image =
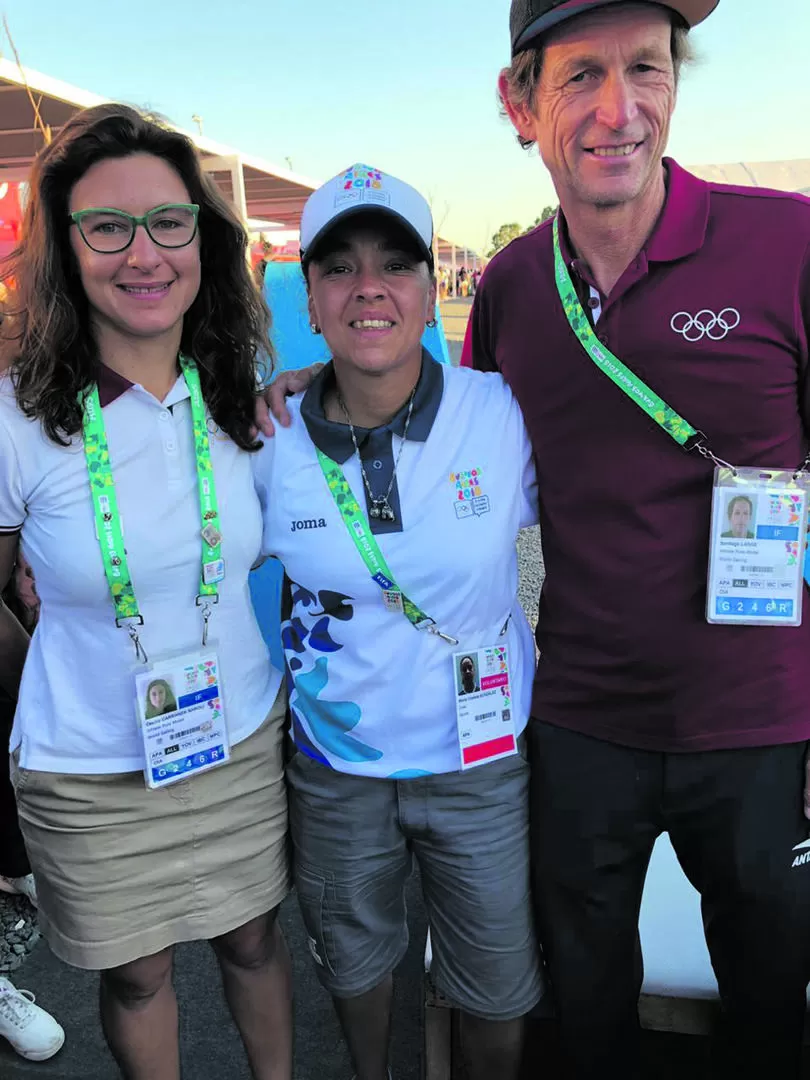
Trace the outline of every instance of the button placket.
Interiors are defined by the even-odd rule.
[[[164,457],[170,487],[175,488],[182,486],[185,470],[187,466],[186,454],[181,451],[180,440],[187,438],[189,442],[189,449],[193,444],[193,434],[191,430],[191,420],[190,415],[186,418],[181,407],[176,413],[167,412],[161,414],[161,419],[173,421],[169,427],[164,423],[161,429]]]
[[[370,433],[360,451],[373,493],[374,497],[380,497],[386,493],[394,471],[394,452],[391,431],[385,428]],[[382,533],[401,530],[399,496],[396,479],[391,489],[390,502],[395,511],[397,518],[396,522],[391,524],[377,520],[372,521],[371,525],[373,533]],[[367,508],[369,508],[369,492],[365,492]]]
[[[385,491],[390,480],[393,469],[393,450],[390,432],[386,431],[381,431],[370,434],[361,450],[361,455],[373,485],[375,496]],[[376,491],[379,486],[381,492]]]
[[[164,441],[164,446],[166,451],[173,454],[177,452],[177,437],[174,429],[174,425],[164,427],[166,434]],[[173,419],[171,412],[166,411],[160,415],[168,421]]]

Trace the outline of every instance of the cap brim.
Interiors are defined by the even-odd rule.
[[[364,215],[377,215],[384,216],[395,221],[403,227],[414,241],[432,270],[434,266],[433,250],[426,245],[424,240],[411,223],[402,215],[389,207],[377,205],[363,204],[356,206],[349,207],[336,215],[311,239],[305,250],[302,248],[301,257],[302,265],[309,263],[325,237],[339,225],[353,217]]]
[[[538,17],[524,30],[513,46],[513,56],[528,46],[534,39],[567,20],[599,7],[614,3],[625,2],[625,0],[569,0],[569,1]],[[680,15],[691,28],[710,16],[718,4],[719,0],[649,0],[649,2],[671,9]]]

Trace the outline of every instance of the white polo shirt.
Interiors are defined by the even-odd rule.
[[[21,529],[23,552],[33,567],[42,611],[26,661],[10,747],[20,747],[20,765],[27,769],[71,773],[100,773],[141,770],[143,761],[133,702],[134,649],[126,630],[117,629],[96,535],[83,447],[80,437],[64,448],[47,439],[39,422],[27,419],[16,405],[9,377],[0,377],[0,532]],[[149,658],[200,647],[203,621],[194,601],[198,592],[201,552],[200,519],[189,394],[182,376],[163,402],[104,368],[99,386],[130,569],[144,623],[140,636]],[[282,677],[273,667],[255,620],[248,591],[248,574],[260,551],[261,521],[249,457],[210,422],[212,457],[221,517],[226,575],[209,629],[218,651],[231,741],[237,743],[257,729],[270,711]]]
[[[380,587],[372,581],[328,489],[313,442],[341,465],[360,506],[368,507],[360,470],[347,427],[324,419],[322,397],[333,374],[329,365],[304,395],[291,399],[292,426],[278,431],[251,460],[263,509],[265,553],[279,557],[292,583],[292,615],[282,628],[291,689],[292,736],[300,750],[342,772],[393,779],[460,769],[452,654],[505,641],[509,649],[515,721],[519,733],[528,721],[535,656],[533,637],[518,600],[517,531],[537,521],[536,485],[531,447],[519,408],[500,376],[444,367],[425,355],[407,439],[402,445],[405,408],[385,428],[355,431],[374,494],[386,492],[394,460],[402,446],[391,500],[397,511],[397,523],[371,522],[377,541],[399,586],[444,632],[460,641],[456,647],[429,633],[417,631],[403,615],[385,610]]]

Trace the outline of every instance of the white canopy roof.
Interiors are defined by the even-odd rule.
[[[109,100],[27,68],[21,68],[10,60],[0,58],[0,180],[26,180],[35,154],[44,144],[44,136],[36,121],[37,111],[43,124],[56,133],[76,111]],[[224,195],[232,201],[244,218],[290,230],[297,230],[303,206],[309,195],[321,182],[192,132],[177,127],[192,140],[201,154],[207,171],[211,173]],[[446,239],[439,238],[439,256],[441,261],[450,261],[454,245]],[[455,245],[458,254],[463,250],[463,246]],[[475,252],[469,248],[470,261]]]
[[[690,166],[690,171],[703,179],[708,181],[739,186],[755,186],[807,193],[810,188],[810,159],[793,159],[795,160],[760,162],[741,162],[719,165],[708,165]]]

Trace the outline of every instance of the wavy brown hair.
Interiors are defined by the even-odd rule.
[[[158,118],[121,104],[110,103],[86,109],[74,115],[34,161],[19,247],[0,266],[0,281],[9,287],[2,330],[2,351],[9,362],[18,405],[30,417],[40,420],[50,440],[63,444],[82,430],[82,396],[97,380],[99,357],[91,326],[89,307],[69,239],[69,199],[73,186],[96,162],[138,154],[152,154],[171,165],[186,185],[192,202],[199,204],[201,287],[184,320],[180,349],[197,362],[205,400],[214,422],[245,450],[259,446],[251,436],[258,368],[271,368],[270,315],[255,285],[247,261],[248,237],[241,223],[202,168],[194,143]]]

